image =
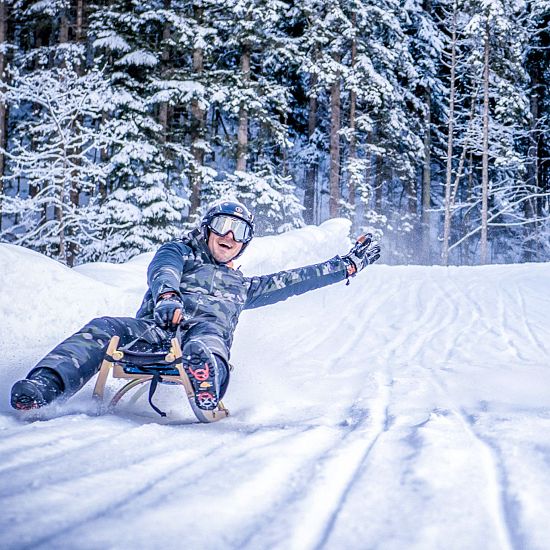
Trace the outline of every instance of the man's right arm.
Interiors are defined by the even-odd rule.
[[[161,295],[169,292],[173,292],[180,296],[180,283],[185,264],[192,254],[191,248],[181,242],[176,241],[172,241],[161,246],[156,253],[147,270],[147,281],[153,297],[153,303],[156,303]]]

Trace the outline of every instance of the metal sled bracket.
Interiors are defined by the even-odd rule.
[[[142,384],[149,382],[155,378],[150,374],[140,374],[126,372],[120,362],[124,357],[124,351],[119,349],[119,336],[113,336],[108,345],[106,353],[101,365],[93,392],[93,398],[98,401],[98,410],[100,414],[106,411],[112,411],[126,393]],[[200,422],[209,423],[217,421],[229,416],[229,412],[220,400],[216,409],[210,411],[198,408],[195,403],[195,398],[192,386],[183,367],[181,346],[177,338],[173,338],[170,349],[164,358],[165,362],[173,367],[179,373],[175,375],[161,375],[161,382],[179,384],[183,386],[194,414]],[[108,406],[104,408],[105,386],[110,372],[113,378],[127,379],[127,383],[119,389],[111,399]]]

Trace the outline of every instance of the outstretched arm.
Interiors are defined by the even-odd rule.
[[[280,272],[268,275],[253,277],[247,280],[249,286],[245,305],[245,309],[250,309],[272,304],[303,293],[344,280],[348,275],[348,265],[341,257],[337,256],[329,260],[321,263]]]
[[[347,255],[342,257],[338,256],[321,263],[268,275],[247,279],[249,285],[245,310],[272,304],[303,293],[341,281],[353,276],[367,265],[379,259],[380,255],[380,247],[372,242],[372,235],[368,234],[360,237]]]

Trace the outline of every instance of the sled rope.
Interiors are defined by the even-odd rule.
[[[158,385],[158,383],[162,381],[161,375],[159,373],[155,373],[150,381],[149,390],[148,400],[151,407],[162,417],[166,417],[166,413],[161,410],[153,403],[152,399]]]

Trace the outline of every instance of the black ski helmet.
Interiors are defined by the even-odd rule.
[[[248,239],[244,241],[241,250],[233,259],[238,258],[244,251],[254,235],[254,216],[246,206],[237,200],[222,200],[211,205],[203,217],[200,225],[204,239],[208,242],[211,221],[218,216],[229,216],[244,221],[250,229],[250,235]]]

